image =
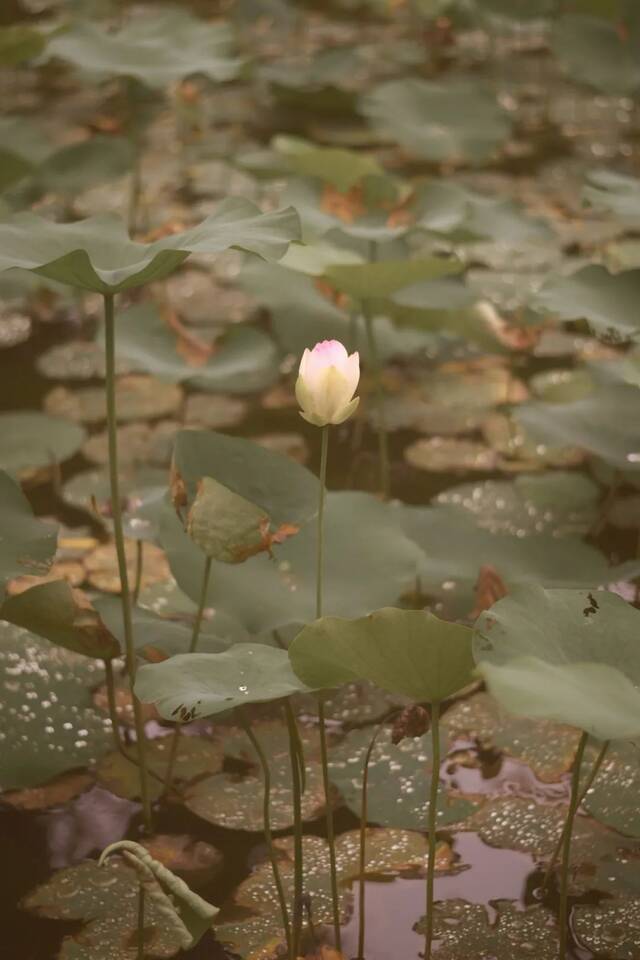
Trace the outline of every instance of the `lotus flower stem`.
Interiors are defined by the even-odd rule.
[[[137,605],[141,587],[142,580],[144,552],[144,542],[139,538],[136,542],[136,563],[135,578],[132,599],[133,604]]]
[[[326,816],[326,827],[330,861],[330,876],[335,944],[337,951],[341,952],[341,937],[336,858],[335,851],[335,835],[333,819],[333,807],[330,786],[324,697],[321,693],[318,697],[318,714],[322,769]],[[316,583],[316,620],[322,616],[323,602],[324,531],[324,514],[328,453],[329,425],[322,428],[318,521]]]
[[[579,809],[593,785],[595,781],[610,745],[610,741],[604,741],[596,759],[586,783],[580,794],[576,810]],[[562,850],[564,835],[567,828],[567,822],[565,822],[562,832],[548,865],[542,885],[544,890],[549,885],[552,873]]]
[[[366,835],[368,815],[368,807],[367,798],[369,767],[372,753],[377,739],[386,722],[386,718],[377,727],[366,751],[363,770],[360,824],[359,878],[358,882],[359,914],[357,960],[364,960],[365,934],[365,875],[366,853]]]
[[[298,744],[299,738],[295,715],[289,700],[287,698],[284,703],[289,735],[290,756],[292,779],[294,819],[294,886],[293,925],[290,946],[290,960],[295,960],[299,957],[302,926],[304,887],[302,815],[302,791],[300,771],[300,761]]]
[[[585,749],[588,739],[588,734],[584,731],[581,736],[575,756],[571,787],[571,795],[565,828],[563,833],[560,898],[559,924],[560,936],[559,960],[566,960],[567,954],[568,928],[568,896],[569,874],[573,825],[580,801],[580,774]]]
[[[431,706],[432,767],[429,802],[428,823],[428,857],[426,883],[426,909],[425,960],[431,960],[434,919],[433,911],[434,895],[434,882],[436,855],[436,830],[438,794],[440,767],[440,736],[439,727],[440,703],[436,701]]]
[[[253,731],[249,720],[244,709],[240,707],[237,711],[241,724],[257,755],[262,769],[264,785],[263,812],[263,829],[273,873],[287,944],[288,953],[291,957],[292,950],[291,930],[285,894],[279,868],[271,830],[270,812],[271,796],[271,775],[269,765],[263,749]]]
[[[133,707],[140,776],[140,787],[145,827],[150,830],[152,826],[152,816],[146,764],[145,733],[141,705],[134,692],[136,665],[131,607],[131,597],[128,578],[119,483],[115,386],[115,343],[114,294],[104,294],[106,381],[107,421],[108,438],[110,491],[115,543],[121,587],[121,597],[127,668]]]
[[[189,653],[196,652],[200,634],[209,586],[212,562],[212,558],[207,556],[205,562],[198,607],[193,625],[189,649]],[[170,750],[165,781],[165,793],[171,789],[180,736],[180,727],[178,723],[175,728]]]

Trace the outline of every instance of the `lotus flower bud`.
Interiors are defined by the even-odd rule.
[[[312,350],[305,349],[300,365],[298,378],[296,384],[296,397],[301,408],[301,416],[310,423],[321,427],[330,424],[340,424],[353,414],[359,404],[359,398],[354,398],[360,375],[358,352],[349,355],[343,344],[335,340],[318,342]]]

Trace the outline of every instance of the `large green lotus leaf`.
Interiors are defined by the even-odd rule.
[[[403,531],[393,509],[365,493],[345,492],[328,494],[325,515],[325,539],[324,606],[327,614],[346,617],[361,616],[382,605],[394,603],[413,581],[423,558],[423,553]],[[207,602],[211,607],[220,608],[237,619],[253,634],[291,624],[302,624],[314,619],[316,579],[316,525],[311,523],[278,547],[276,563],[262,553],[238,567],[213,562]],[[202,583],[202,553],[191,541],[172,508],[164,508],[161,523],[161,540],[168,556],[172,571],[181,589],[197,602]]]
[[[121,423],[151,420],[180,415],[185,397],[180,387],[175,384],[164,382],[146,374],[131,374],[116,380],[116,420]],[[72,390],[62,385],[55,386],[45,397],[43,404],[46,413],[85,424],[105,423],[107,416],[107,405],[104,384],[92,386],[81,386]]]
[[[139,890],[138,873],[119,858],[113,857],[100,867],[96,861],[89,860],[61,870],[25,898],[23,907],[39,916],[67,921],[84,921],[80,932],[65,936],[57,956],[59,960],[137,960],[137,925]],[[145,942],[144,951],[149,960],[173,957],[180,952],[182,939],[171,913],[160,909],[153,898],[146,896],[144,930]]]
[[[456,78],[443,83],[415,78],[386,81],[360,100],[360,109],[376,129],[394,139],[411,154],[435,162],[482,163],[490,159],[507,139],[510,133],[510,123],[506,114],[498,105],[494,96],[476,80]]]
[[[473,944],[474,960],[505,960],[529,954],[534,955],[537,960],[556,960],[558,953],[558,943],[555,919],[550,911],[538,905],[522,910],[518,904],[507,900],[491,901],[491,908],[498,916],[490,918],[487,907],[480,903],[473,903],[458,899],[451,899],[434,904],[434,936],[438,944],[435,955],[440,960],[467,960],[469,944]],[[422,934],[426,929],[424,916],[413,929]]]
[[[0,624],[0,683],[3,693],[0,711],[0,739],[3,743],[0,770],[0,785],[2,789],[19,789],[39,785],[66,771],[93,764],[112,745],[110,721],[92,707],[91,688],[102,681],[102,666],[92,660],[53,645],[19,628],[5,622]]]
[[[620,743],[610,748],[596,780],[585,800],[585,807],[592,816],[626,836],[640,837],[640,812],[637,802],[638,790],[640,786],[640,751],[636,743]]]
[[[132,616],[136,649],[141,657],[153,661],[178,654],[185,654],[189,652],[193,631],[193,616],[184,615],[181,619],[176,612],[165,616],[137,605],[132,612]],[[248,640],[248,636],[240,624],[220,610],[205,610],[198,640],[198,651],[209,653],[219,653],[236,643]],[[124,634],[121,602],[117,597],[101,596],[94,600],[94,605],[110,632],[124,645]]]
[[[274,138],[273,148],[285,158],[291,170],[298,175],[316,177],[333,186],[341,192],[346,192],[365,178],[371,176],[382,176],[383,170],[373,156],[342,148],[320,146],[296,137],[280,135]]]
[[[7,474],[0,470],[0,528],[2,532],[0,539],[0,598],[3,594],[6,582],[23,575],[41,575],[47,573],[56,551],[58,530],[56,526],[42,521],[34,517],[29,503],[18,484]]]
[[[478,239],[492,239],[502,243],[515,244],[525,242],[549,240],[551,233],[546,224],[527,215],[522,207],[512,201],[481,194],[454,182],[440,179],[429,181],[421,187],[417,198],[416,225],[434,233],[446,235],[460,242]]]
[[[632,29],[626,37],[618,24],[611,23],[597,17],[574,15],[565,15],[555,23],[552,41],[553,49],[565,71],[575,80],[610,95],[633,95],[640,86],[640,59],[636,33]]]
[[[167,470],[151,467],[142,467],[121,472],[120,488],[125,536],[131,539],[156,540],[159,513],[167,490],[169,479]],[[65,502],[92,515],[92,519],[96,519],[95,506],[97,507],[100,518],[109,529],[112,525],[111,488],[107,471],[96,469],[77,473],[63,485],[63,495]]]
[[[251,202],[237,198],[229,198],[221,203],[215,212],[198,225],[182,233],[170,235],[148,244],[134,242],[129,237],[123,221],[115,215],[106,214],[67,224],[54,223],[31,213],[19,214],[11,220],[0,223],[0,271],[18,266],[71,286],[105,294],[115,293],[166,277],[192,253],[215,254],[234,246],[266,258],[281,258],[291,240],[299,236],[298,216],[291,208],[263,215]]]
[[[57,580],[36,585],[14,596],[8,597],[0,608],[0,615],[6,620],[71,651],[90,657],[106,660],[120,655],[120,644],[111,634],[96,611],[91,607],[90,603],[79,600],[67,581]]]
[[[602,169],[593,171],[587,173],[587,185],[584,190],[584,198],[597,210],[604,210],[614,215],[616,219],[632,227],[640,225],[640,179],[611,170]]]
[[[459,273],[462,269],[462,265],[456,258],[435,257],[413,260],[392,260],[361,264],[339,264],[328,266],[324,273],[330,283],[342,292],[346,293],[358,300],[379,299],[387,297],[405,287],[410,287],[421,281],[433,280]]]
[[[144,665],[139,669],[136,679],[136,694],[144,702],[154,703],[159,712],[165,719],[186,721],[230,710],[243,704],[264,702],[289,696],[298,692],[306,692],[307,688],[293,673],[286,651],[265,645],[252,643],[238,643],[228,650],[217,654],[198,653],[177,655],[161,663]]]
[[[319,489],[317,478],[307,469],[289,458],[274,452],[252,441],[211,431],[185,430],[177,434],[173,455],[173,470],[185,485],[186,503],[192,506],[201,480],[206,477],[211,478],[266,513],[276,529],[285,525],[303,526],[317,513]]]
[[[50,39],[47,49],[48,56],[62,59],[89,73],[101,76],[120,76],[131,77],[151,87],[163,87],[195,74],[202,74],[216,81],[226,81],[236,77],[242,62],[233,57],[233,36],[230,26],[222,23],[213,24],[196,18],[184,10],[170,9],[130,19],[122,29],[114,31],[104,25],[89,21],[79,21]]]
[[[640,269],[612,275],[604,266],[590,265],[567,277],[556,277],[547,282],[536,295],[531,304],[535,308],[549,312],[564,320],[586,319],[597,334],[609,339],[629,339],[640,335],[640,321],[638,317],[637,304],[640,297]]]
[[[572,921],[576,938],[581,946],[587,949],[592,955],[609,957],[613,960],[634,960],[637,955],[638,937],[638,930],[640,926],[640,897],[621,897],[596,905],[577,905],[574,909]]]
[[[151,302],[132,306],[120,313],[116,319],[117,341],[116,350],[122,359],[162,379],[172,382],[185,382],[204,390],[245,393],[266,388],[277,378],[279,371],[279,354],[272,339],[258,328],[243,325],[231,327],[215,344],[209,357],[202,363],[196,362],[181,350],[180,338],[165,323],[159,310]]]
[[[86,436],[84,429],[79,425],[58,417],[51,416],[35,411],[18,411],[0,414],[0,467],[11,474],[20,475],[45,467],[49,467],[63,462],[71,457],[79,450]]]
[[[558,721],[578,727],[603,740],[640,737],[640,661],[636,642],[640,613],[617,595],[602,591],[564,590],[545,590],[537,585],[519,586],[478,619],[474,635],[474,656],[490,690],[504,708],[514,713]]]
[[[15,66],[27,60],[31,60],[39,56],[46,46],[46,35],[26,24],[17,23],[0,28],[0,65],[5,66]]]
[[[387,728],[379,734],[371,754],[368,777],[368,820],[373,823],[418,830],[424,829],[427,822],[429,806],[428,783],[433,771],[431,738],[427,736],[420,738],[406,738],[396,745],[391,742],[391,729]],[[361,813],[363,768],[366,754],[375,730],[374,726],[351,730],[336,746],[331,748],[329,760],[331,781],[336,786],[349,809],[358,817]],[[437,809],[437,821],[439,828],[463,820],[474,811],[475,805],[467,800],[453,795],[441,787],[439,791]]]
[[[473,661],[471,646],[472,631],[467,627],[444,621],[425,611],[396,609],[389,607],[377,611],[364,618],[349,620],[324,617],[304,627],[289,647],[289,654],[294,671],[309,687],[320,688],[334,687],[349,681],[366,679],[391,692],[406,696],[415,701],[439,702],[452,695],[472,681]]]
[[[248,918],[219,924],[215,928],[217,939],[229,946],[247,960],[272,960],[284,940],[279,913],[279,906],[270,863],[260,863],[236,890],[233,902],[251,913]],[[428,853],[426,839],[420,833],[396,829],[369,828],[367,832],[365,870],[372,879],[392,879],[405,870],[423,871]],[[306,835],[303,840],[303,855],[305,866],[305,891],[310,896],[314,924],[331,924],[332,918],[329,848],[325,839]],[[341,916],[345,922],[351,914],[350,884],[355,881],[359,872],[359,832],[351,829],[337,837],[335,846]],[[279,865],[287,901],[291,902],[294,892],[294,857],[291,838],[276,841],[280,856]],[[436,861],[436,872],[444,872],[447,868],[444,861]]]
[[[229,829],[262,832],[264,825],[263,797],[264,793],[262,776],[257,757],[244,732],[229,729],[225,731],[224,743],[225,755],[245,765],[250,763],[250,768],[242,772],[215,773],[190,785],[185,795],[185,804],[189,810],[208,822]],[[283,721],[258,721],[252,722],[252,728],[269,760],[271,779],[271,825],[274,830],[289,829],[294,821],[290,750],[288,731]],[[302,816],[305,821],[316,820],[325,812],[326,806],[322,770],[319,760],[319,738],[317,733],[301,729],[301,738],[305,760],[305,789],[302,801]]]
[[[513,416],[520,423],[536,438],[548,445],[568,445],[581,447],[608,464],[621,470],[630,471],[640,470],[640,440],[638,436],[637,424],[640,416],[640,388],[625,384],[608,384],[598,388],[582,399],[560,404],[539,402],[525,403],[513,409]]]
[[[600,489],[590,478],[580,473],[567,471],[552,471],[541,474],[523,474],[510,481],[489,480],[476,483],[466,483],[450,487],[437,496],[436,503],[469,511],[478,526],[493,533],[504,533],[521,537],[547,532],[562,536],[587,533],[597,518]]]
[[[364,361],[370,355],[363,323],[354,323],[346,310],[342,309],[320,292],[313,278],[277,264],[265,263],[254,258],[246,264],[239,278],[239,284],[270,310],[274,330],[284,349],[300,356],[306,348],[325,339],[337,339],[358,350]],[[416,330],[396,328],[386,317],[376,317],[374,324],[381,359],[399,355],[413,355],[418,351],[432,345],[434,337]]]
[[[482,529],[467,511],[451,506],[399,508],[406,533],[423,548],[423,560],[418,569],[422,589],[436,596],[448,596],[462,592],[461,601],[469,605],[461,613],[469,613],[473,604],[474,586],[482,566],[490,565],[496,568],[511,590],[517,584],[536,582],[547,586],[590,587],[594,584],[613,582],[625,569],[609,567],[605,556],[593,547],[574,536],[556,537],[547,532],[524,537]]]

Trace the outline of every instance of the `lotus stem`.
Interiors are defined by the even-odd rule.
[[[110,492],[115,543],[121,587],[121,598],[127,667],[133,708],[140,776],[140,788],[145,826],[149,831],[152,827],[152,815],[146,764],[145,731],[140,702],[135,695],[134,688],[136,669],[136,660],[131,609],[131,597],[128,578],[119,483],[115,381],[115,341],[114,294],[104,294],[106,381],[107,420],[109,460]]]
[[[341,952],[340,910],[339,905],[332,799],[329,774],[324,695],[318,694],[318,715],[321,755],[321,762],[325,802],[326,829],[329,848],[330,868],[330,878],[335,946]],[[324,513],[328,455],[329,425],[322,428],[318,517],[316,572],[316,620],[322,616],[323,602],[324,533]]]
[[[585,749],[588,739],[588,734],[583,732],[579,742],[574,761],[574,767],[572,775],[570,803],[563,835],[560,898],[559,924],[560,934],[559,960],[566,960],[567,954],[568,930],[568,892],[572,834],[575,817],[580,801],[580,774]]]
[[[299,750],[298,744],[299,738],[295,715],[289,700],[286,698],[284,705],[289,734],[289,741],[293,796],[294,828],[294,886],[293,925],[290,946],[290,960],[295,960],[299,957],[302,928],[302,919],[304,888],[302,816],[302,797]]]
[[[257,755],[262,769],[264,785],[263,812],[263,829],[273,873],[286,939],[288,952],[291,957],[292,949],[291,930],[285,894],[272,835],[270,806],[271,802],[271,774],[268,762],[263,749],[253,731],[245,710],[241,706],[237,711],[241,724]]]
[[[581,806],[594,783],[604,760],[611,741],[604,741],[592,768],[591,772],[584,787],[581,792],[578,800],[577,809]],[[567,828],[567,821],[564,826],[547,868],[543,882],[543,890],[548,886],[555,866],[562,850],[564,835]]]
[[[133,604],[137,605],[141,588],[143,569],[143,563],[144,543],[140,538],[136,542],[136,561],[135,578],[132,599]]]
[[[377,738],[386,723],[386,718],[377,727],[366,751],[363,770],[360,824],[359,877],[358,885],[359,891],[359,915],[357,960],[364,960],[365,934],[365,875],[366,853],[366,835],[368,815],[368,804],[367,799],[369,768],[371,757]]]
[[[207,556],[205,560],[198,607],[193,626],[189,649],[189,653],[196,652],[201,629],[209,586],[212,562],[212,558]],[[165,793],[170,791],[172,783],[180,736],[180,727],[177,723],[174,731],[168,759],[165,781]]]
[[[436,830],[438,794],[440,767],[440,733],[439,729],[440,703],[435,701],[431,706],[432,769],[429,801],[428,824],[428,857],[426,883],[426,911],[425,960],[431,960],[434,922],[433,906],[434,900],[434,882],[436,855]]]

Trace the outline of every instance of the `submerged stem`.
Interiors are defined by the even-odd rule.
[[[581,767],[588,736],[587,732],[583,732],[576,752],[572,777],[570,803],[563,835],[559,919],[560,937],[559,960],[566,960],[568,935],[568,891],[572,833],[575,817],[579,804],[580,796],[579,792]]]
[[[288,952],[290,956],[292,950],[291,931],[285,893],[278,865],[276,852],[273,842],[270,819],[271,789],[271,775],[269,765],[265,753],[253,731],[249,720],[244,709],[240,707],[237,711],[241,723],[258,757],[262,769],[264,785],[263,812],[263,829],[273,873],[286,939]]]
[[[145,905],[145,890],[144,886],[141,882],[139,885],[138,905],[137,928],[137,960],[144,960],[144,927]]]
[[[152,825],[151,805],[146,766],[145,731],[140,702],[135,695],[134,688],[136,665],[131,607],[131,596],[128,577],[119,483],[115,381],[115,331],[113,294],[104,294],[106,381],[107,421],[108,438],[110,491],[114,535],[121,589],[121,598],[127,666],[133,707],[140,776],[140,788],[145,826],[150,830]]]
[[[434,921],[433,910],[434,877],[435,873],[436,849],[436,826],[440,763],[440,741],[439,724],[440,706],[439,702],[434,702],[431,706],[432,765],[429,803],[428,824],[429,835],[428,842],[428,856],[426,886],[426,911],[425,960],[431,960]]]
[[[290,960],[297,960],[300,950],[304,888],[302,829],[302,796],[299,751],[298,744],[299,738],[295,715],[289,700],[285,699],[284,705],[289,734],[289,744],[292,779],[294,822],[294,885],[293,926],[290,947]]]
[[[576,810],[579,809],[593,785],[604,760],[611,741],[604,741],[596,759],[586,783],[580,794]],[[565,832],[567,828],[566,821],[547,868],[543,882],[543,888],[547,887],[559,856],[562,850]]]
[[[212,557],[206,557],[205,562],[198,606],[193,626],[189,649],[189,653],[196,652],[204,614],[209,585],[212,562]],[[170,747],[165,780],[165,793],[170,791],[172,783],[180,736],[180,727],[177,723]]]

